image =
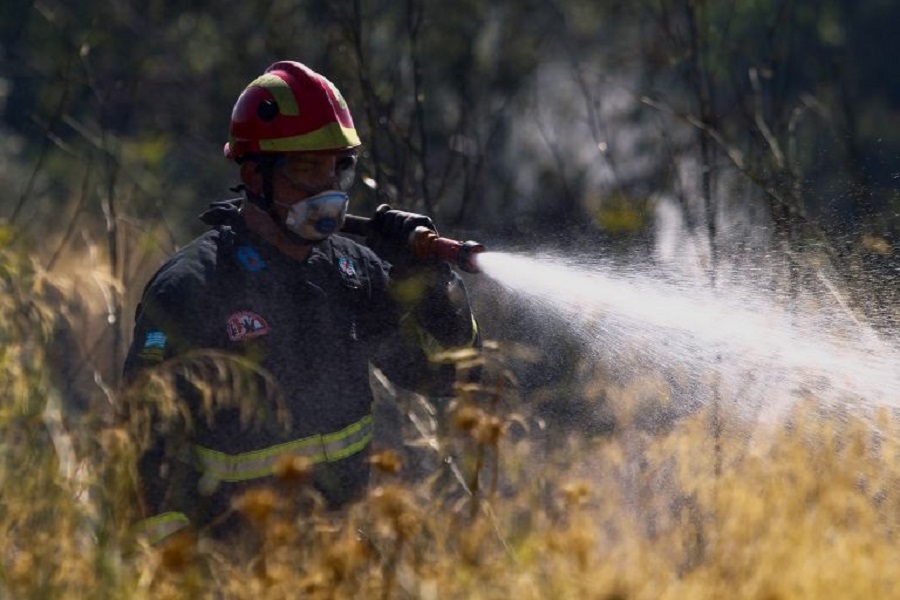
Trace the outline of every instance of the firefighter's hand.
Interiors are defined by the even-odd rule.
[[[392,274],[396,277],[404,277],[421,268],[427,268],[434,265],[435,261],[426,259],[416,259],[412,249],[412,236],[417,227],[425,227],[436,232],[436,229],[430,217],[424,215],[392,209],[388,204],[382,204],[377,209],[370,222],[366,243],[378,256],[393,265]]]

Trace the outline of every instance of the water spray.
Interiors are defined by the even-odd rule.
[[[794,399],[809,397],[838,405],[857,402],[900,409],[900,344],[892,337],[883,338],[868,326],[829,305],[827,296],[814,289],[799,290],[790,298],[781,297],[766,287],[756,289],[752,283],[767,269],[757,263],[751,277],[724,278],[714,287],[690,277],[683,280],[664,271],[601,264],[595,254],[554,256],[543,253],[526,255],[487,251],[481,243],[444,238],[425,226],[410,233],[409,248],[419,259],[438,258],[468,273],[481,273],[533,303],[543,320],[552,315],[557,326],[565,326],[586,343],[586,349],[598,361],[614,365],[621,381],[648,379],[651,372],[674,384],[672,401],[689,404],[709,402],[714,390],[741,399],[740,405],[754,411],[789,406]],[[341,231],[366,237],[371,227],[371,219],[348,214]]]
[[[459,241],[438,236],[436,232],[424,226],[419,226],[410,235],[409,244],[415,257],[421,259],[436,258],[447,262],[468,273],[480,273],[481,271],[477,263],[477,256],[485,251],[485,247],[480,243],[473,241]],[[351,215],[346,215],[341,231],[354,235],[364,236],[368,234],[371,222],[370,218]]]
[[[527,302],[540,317],[568,330],[586,343],[584,349],[596,362],[615,366],[613,377],[622,383],[655,381],[675,405],[691,406],[714,401],[717,392],[735,400],[735,409],[777,415],[796,400],[811,399],[834,406],[883,407],[900,410],[900,338],[879,332],[830,303],[831,297],[814,286],[794,291],[792,295],[780,294],[753,279],[764,280],[762,260],[754,268],[731,277],[722,276],[714,287],[701,279],[678,277],[665,269],[648,266],[603,264],[594,254],[517,254],[493,251],[482,256],[478,265],[483,273]]]

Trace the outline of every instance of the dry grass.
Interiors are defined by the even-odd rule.
[[[752,424],[722,408],[717,429],[710,426],[711,412],[702,410],[659,427],[647,427],[635,405],[648,402],[640,386],[603,390],[618,406],[614,433],[593,438],[546,428],[523,408],[501,366],[504,349],[491,349],[486,387],[460,385],[458,397],[434,423],[418,418],[394,449],[377,453],[372,462],[376,477],[368,497],[339,516],[318,511],[297,519],[283,490],[305,486],[309,465],[294,461],[279,466],[276,485],[247,493],[233,505],[252,525],[257,545],[221,544],[203,535],[177,537],[157,548],[135,545],[129,534],[136,445],[134,432],[90,413],[70,426],[68,438],[48,418],[60,386],[46,352],[67,299],[36,267],[5,252],[0,270],[0,385],[0,597],[21,598],[599,598],[874,598],[891,596],[898,582],[900,493],[900,442],[893,414],[825,411],[812,402],[795,407],[777,424]],[[78,455],[76,464],[59,459],[59,448],[68,439]],[[411,458],[433,468],[411,472]]]

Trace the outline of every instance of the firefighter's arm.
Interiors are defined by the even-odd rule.
[[[165,295],[158,292],[150,285],[137,309],[135,317],[134,337],[124,365],[124,378],[127,388],[127,406],[122,407],[133,430],[143,432],[140,436],[141,451],[138,462],[140,520],[135,525],[135,533],[150,543],[154,544],[191,525],[187,514],[172,495],[184,466],[180,448],[184,448],[184,430],[176,422],[164,416],[167,411],[158,405],[160,395],[150,393],[149,381],[151,374],[179,351],[179,326],[166,307]]]
[[[423,266],[403,278],[392,278],[390,286],[391,294],[401,307],[401,325],[415,328],[419,346],[432,358],[456,349],[476,347],[480,345],[477,322],[472,312],[464,282],[445,262],[439,262]]]
[[[393,342],[387,355],[383,355],[379,365],[395,383],[427,393],[443,395],[451,394],[455,373],[452,364],[440,363],[437,359],[453,350],[481,346],[477,323],[473,315],[464,283],[446,262],[436,259],[422,259],[414,256],[409,243],[410,235],[418,227],[434,228],[431,219],[423,215],[392,210],[385,210],[381,207],[371,222],[367,243],[378,255],[389,263],[388,292],[396,307],[401,339]]]

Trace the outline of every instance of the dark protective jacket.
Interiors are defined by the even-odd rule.
[[[125,363],[125,381],[138,382],[139,375],[168,370],[177,382],[182,417],[163,419],[164,410],[154,409],[151,442],[138,464],[147,519],[141,524],[151,539],[159,539],[191,522],[200,527],[226,514],[232,501],[243,489],[267,480],[285,457],[304,456],[315,465],[313,484],[332,508],[358,497],[368,481],[368,446],[372,436],[370,362],[396,384],[428,394],[450,395],[454,378],[453,366],[428,361],[435,350],[476,345],[479,337],[462,280],[445,264],[431,265],[422,277],[392,283],[390,266],[363,245],[336,235],[315,246],[303,263],[290,258],[248,231],[239,213],[240,199],[216,203],[200,218],[214,227],[174,255],[148,283],[136,312],[134,338]]]

